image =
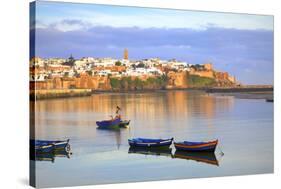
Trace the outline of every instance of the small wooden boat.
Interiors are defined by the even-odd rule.
[[[65,140],[31,140],[30,147],[31,145],[31,149],[35,149],[36,152],[40,152],[49,153],[58,150],[69,150],[69,139]]]
[[[128,128],[130,123],[130,120],[121,120],[120,124],[119,122],[119,127],[122,128]]]
[[[214,152],[197,152],[183,151],[179,151],[177,150],[173,156],[173,158],[182,159],[191,160],[208,164],[219,166],[219,164],[217,160],[216,155],[215,156]]]
[[[176,149],[182,151],[199,151],[214,152],[218,143],[218,140],[213,140],[215,141],[203,142],[188,142],[190,141],[178,142],[180,143],[174,142],[174,144]]]
[[[96,123],[98,127],[98,128],[103,129],[118,129],[119,127],[119,125],[121,121],[121,120],[119,117],[111,120],[109,120],[97,121]]]
[[[136,138],[132,139],[128,139],[129,144],[131,147],[135,147],[150,148],[169,148],[173,141],[173,138],[169,139],[155,139],[139,138]]]

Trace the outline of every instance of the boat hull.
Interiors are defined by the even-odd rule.
[[[101,121],[97,121],[96,124],[97,125],[99,129],[118,129],[119,127],[119,125],[121,121],[118,117],[118,119],[111,120]]]
[[[135,148],[169,148],[173,141],[173,138],[169,139],[145,139],[139,138],[137,139],[129,139],[128,142],[130,146],[130,147]]]
[[[67,140],[57,140],[53,141],[49,140],[31,140],[31,145],[30,143],[31,149],[35,149],[36,153],[38,152],[43,153],[50,153],[54,151],[61,150],[69,150],[69,139]]]
[[[125,121],[121,121],[119,124],[119,127],[122,128],[128,128],[130,123],[130,120],[126,121],[128,120],[123,120]]]
[[[36,146],[35,149],[36,153],[50,153],[54,151],[55,149],[53,145],[47,145],[43,146]]]
[[[186,142],[176,143],[175,141],[174,145],[176,149],[177,150],[182,151],[199,152],[214,152],[218,143],[218,140],[214,140],[216,141],[204,142],[198,142],[200,143],[194,142]]]
[[[49,145],[53,145],[54,149],[58,149],[57,150],[61,149],[65,149],[69,144],[69,138],[68,140],[56,141],[50,141],[40,140],[36,140],[36,145],[42,146]]]

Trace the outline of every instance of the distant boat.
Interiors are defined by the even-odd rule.
[[[121,118],[117,117],[119,118],[117,118],[110,120],[97,121],[96,123],[98,127],[98,128],[103,129],[119,129],[119,125],[121,121]]]
[[[218,143],[218,140],[213,140],[215,141],[203,142],[188,142],[190,141],[178,142],[180,143],[174,142],[174,143],[176,150],[185,151],[197,151],[214,152]]]
[[[172,153],[172,149],[170,148],[163,149],[159,148],[161,149],[155,148],[140,148],[130,147],[128,151],[129,154],[136,154],[149,155],[160,156],[164,156],[171,157]]]
[[[266,99],[266,102],[274,102],[274,100],[272,99]]]
[[[128,139],[128,142],[131,147],[135,147],[150,148],[169,148],[173,141],[173,138],[169,139],[155,139],[139,138],[135,138],[131,139]]]
[[[189,160],[193,160],[199,162],[201,162],[213,165],[219,166],[219,162],[217,161],[216,156],[214,152],[197,152],[179,151],[177,150],[173,156],[173,158],[184,159]]]
[[[69,148],[69,139],[65,140],[31,140],[31,149],[35,149],[36,152],[42,152],[49,153],[53,151],[65,149],[66,150],[70,150],[66,148]]]
[[[128,128],[130,123],[130,120],[121,120],[120,124],[119,122],[119,127],[122,128]]]

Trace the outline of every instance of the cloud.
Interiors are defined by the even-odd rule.
[[[70,19],[83,20],[95,26],[127,27],[132,27],[149,28],[153,27],[160,28],[179,28],[177,27],[201,30],[205,30],[212,26],[223,28],[248,29],[254,30],[259,29],[273,30],[273,16],[257,15],[244,14],[224,13],[201,11],[175,10],[169,9],[145,8],[135,7],[88,4],[77,4],[41,1],[36,3],[38,9],[37,14],[38,19],[45,23],[56,22],[66,19]]]
[[[73,31],[86,30],[90,28],[92,26],[91,23],[80,20],[74,19],[65,19],[61,21],[56,23],[50,24],[49,26],[40,24],[41,28],[45,28],[49,27],[57,30],[65,32],[69,31]]]
[[[45,28],[38,28],[36,31],[36,52],[38,56],[47,57],[67,57],[71,53],[77,58],[85,56],[122,58],[124,48],[129,48],[129,57],[132,59],[138,59],[154,57],[159,57],[163,59],[169,59],[174,58],[192,63],[203,63],[207,61],[212,61],[217,69],[228,71],[239,79],[244,83],[273,83],[273,32],[266,30],[252,30],[228,29],[212,26],[204,30],[198,30],[183,28],[150,28],[126,27],[92,26],[80,20],[63,20],[63,21]],[[251,73],[244,70],[251,70]]]

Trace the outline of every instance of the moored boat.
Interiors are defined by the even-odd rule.
[[[114,119],[109,120],[97,121],[96,123],[98,127],[98,128],[103,129],[118,129],[119,127],[119,125],[121,121],[121,120],[119,117]]]
[[[56,150],[61,149],[66,149],[67,146],[68,148],[69,143],[69,139],[65,140],[36,140],[35,143],[36,146],[40,146],[53,145]]]
[[[33,150],[34,148],[36,152],[40,152],[49,153],[53,151],[60,150],[69,150],[69,139],[65,140],[31,140],[31,147]]]
[[[185,151],[197,151],[214,152],[218,143],[218,140],[213,140],[215,141],[201,142],[191,142],[187,141],[181,142],[174,142],[174,147],[175,145],[176,150]]]
[[[128,142],[131,147],[146,148],[169,148],[173,141],[173,138],[167,139],[156,139],[140,138],[134,138],[132,139],[128,139]]]

